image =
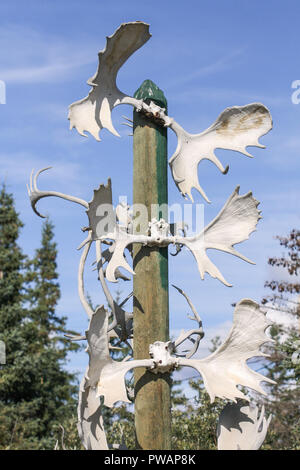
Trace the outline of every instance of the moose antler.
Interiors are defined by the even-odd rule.
[[[97,264],[99,280],[101,284],[104,293],[113,316],[113,320],[109,326],[108,331],[115,330],[118,335],[117,326],[121,326],[120,339],[122,341],[126,341],[132,334],[132,326],[133,314],[126,311],[122,309],[122,305],[119,305],[113,298],[108,287],[106,282],[103,267],[102,256],[101,241],[96,239],[96,248]],[[121,303],[124,304],[127,299],[126,299]]]
[[[120,341],[125,341],[132,336],[132,323],[133,313],[126,312],[122,309],[122,305],[129,299],[127,298],[119,305],[113,298],[111,293],[106,283],[102,263],[101,241],[97,240],[96,245],[97,266],[99,279],[113,317],[113,321],[109,324],[108,331],[108,337],[119,337]],[[84,288],[84,270],[86,261],[93,241],[92,239],[91,230],[89,234],[81,255],[78,272],[78,292],[81,303],[89,318],[91,318],[95,312],[86,298]],[[85,337],[81,336],[71,339],[85,339]],[[119,326],[122,331],[117,331]]]
[[[85,296],[84,287],[84,269],[86,261],[92,242],[91,236],[91,232],[90,231],[87,240],[87,242],[84,247],[81,256],[79,264],[78,275],[78,292],[81,303],[89,318],[91,318],[94,312],[90,304]]]
[[[50,166],[39,170],[35,175],[33,169],[30,176],[30,184],[27,188],[33,210],[39,217],[45,217],[36,210],[36,203],[42,198],[50,196],[54,196],[62,198],[81,205],[87,209],[88,216],[95,220],[97,209],[101,204],[110,204],[112,207],[111,184],[110,179],[107,186],[101,185],[98,189],[94,191],[94,196],[91,202],[89,203],[82,199],[69,195],[55,191],[42,191],[37,188],[37,179],[41,173],[51,168]],[[110,333],[113,329],[116,335],[120,337],[120,340],[125,341],[131,336],[132,330],[132,313],[125,312],[113,299],[105,281],[105,277],[102,265],[102,261],[101,242],[97,240],[96,245],[96,250],[98,266],[99,279],[111,310],[113,317],[113,321],[108,328]],[[91,318],[94,312],[85,295],[84,288],[84,267],[93,241],[93,231],[89,228],[87,237],[79,248],[83,247],[78,270],[78,292],[81,303],[89,318]],[[83,335],[69,339],[77,340],[84,339]],[[121,328],[121,334],[116,330],[119,325]]]
[[[238,257],[249,263],[255,264],[237,251],[233,246],[248,239],[250,235],[256,228],[258,221],[261,217],[260,212],[257,208],[259,203],[250,192],[240,196],[238,186],[228,199],[220,212],[207,227],[194,237],[186,237],[177,235],[169,236],[169,225],[163,220],[158,221],[154,219],[149,223],[149,229],[150,235],[143,235],[128,233],[121,229],[116,223],[111,225],[111,231],[108,233],[98,229],[97,219],[90,217],[90,227],[93,233],[93,240],[113,240],[113,244],[109,249],[112,253],[112,257],[108,264],[106,271],[106,279],[111,282],[117,282],[115,273],[120,266],[134,275],[134,272],[124,257],[124,250],[130,245],[134,243],[140,243],[149,246],[157,246],[164,247],[170,244],[181,246],[185,246],[191,251],[197,262],[200,275],[203,280],[205,272],[209,273],[213,278],[217,278],[227,286],[232,286],[225,279],[219,270],[211,261],[206,254],[206,250],[211,249],[220,250]]]
[[[260,350],[261,345],[270,340],[264,332],[270,324],[255,302],[249,299],[243,299],[237,305],[234,312],[233,326],[226,339],[218,349],[207,357],[202,359],[190,359],[173,356],[175,344],[170,341],[165,343],[157,341],[149,346],[150,359],[131,360],[119,362],[112,359],[109,354],[108,329],[108,313],[102,305],[92,315],[89,328],[86,333],[90,358],[90,364],[85,376],[88,380],[85,386],[97,391],[97,396],[104,396],[104,405],[111,407],[117,401],[129,402],[125,382],[125,376],[128,371],[137,367],[146,367],[154,373],[163,373],[182,366],[191,367],[195,369],[202,375],[205,387],[210,397],[212,403],[216,397],[235,401],[238,398],[249,399],[236,387],[241,384],[263,394],[265,393],[260,384],[263,380],[274,384],[272,380],[249,368],[246,363],[249,358],[256,356],[265,356]]]
[[[51,168],[51,166],[38,170],[34,176],[34,168],[32,171],[30,177],[30,186],[26,185],[27,187],[28,194],[30,198],[32,208],[37,215],[42,218],[47,218],[38,212],[35,206],[38,201],[43,198],[53,196],[65,199],[75,203],[79,204],[88,209],[88,204],[85,200],[69,195],[55,191],[42,191],[38,189],[37,184],[37,179],[40,174],[45,171]]]
[[[250,404],[251,405],[246,404],[245,401],[239,399],[236,403],[227,403],[227,404],[220,414],[217,428],[218,446],[218,450],[258,450],[263,443],[272,417],[272,414],[266,419],[264,406],[261,407],[260,414],[258,406]]]
[[[179,337],[175,340],[174,344],[176,348],[181,344],[188,339],[194,344],[191,350],[186,353],[185,356],[188,359],[192,357],[196,352],[199,346],[200,341],[204,336],[204,332],[202,326],[202,322],[200,317],[191,301],[185,292],[177,286],[173,285],[174,288],[178,290],[178,292],[184,296],[188,303],[193,313],[194,317],[188,316],[188,318],[197,322],[200,328],[190,330],[186,332],[182,331]],[[197,335],[196,340],[190,337],[193,335]],[[178,356],[180,354],[175,354]]]
[[[259,143],[258,139],[272,129],[272,119],[269,111],[262,103],[252,103],[242,106],[235,106],[225,109],[211,126],[199,134],[191,134],[181,127],[176,121],[165,114],[165,109],[158,106],[154,102],[147,103],[129,96],[120,91],[116,85],[117,74],[120,68],[131,55],[148,41],[150,37],[148,24],[141,22],[122,23],[112,36],[108,37],[106,47],[98,53],[99,63],[96,73],[88,82],[92,89],[87,97],[70,105],[69,119],[71,130],[74,126],[80,134],[86,136],[85,131],[89,132],[96,140],[100,140],[99,133],[103,127],[115,135],[119,136],[112,123],[111,114],[113,108],[122,104],[132,105],[136,111],[142,113],[162,126],[169,127],[176,135],[178,140],[177,147],[169,162],[173,179],[179,190],[184,197],[188,196],[193,202],[192,187],[199,191],[206,201],[210,202],[199,183],[197,173],[198,165],[203,159],[211,160],[224,175],[228,172],[229,166],[224,167],[213,151],[218,148],[237,151],[251,157],[245,148],[249,146],[265,147]]]
[[[194,359],[178,358],[179,366],[185,366],[194,368],[201,374],[206,389],[212,402],[218,397],[235,401],[238,398],[249,400],[242,391],[237,388],[238,384],[250,388],[262,394],[266,394],[262,387],[260,386],[260,382],[265,381],[271,383],[275,383],[274,381],[249,368],[247,364],[247,360],[253,357],[267,357],[264,353],[259,350],[264,343],[272,341],[266,334],[265,330],[272,324],[260,309],[258,304],[250,299],[242,299],[235,307],[232,327],[227,337],[217,350],[204,359]]]

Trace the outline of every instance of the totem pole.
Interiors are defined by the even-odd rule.
[[[126,385],[125,374],[134,369],[135,382],[134,393],[136,436],[137,449],[171,449],[170,373],[182,366],[193,368],[202,376],[205,388],[212,402],[218,397],[229,401],[220,415],[218,426],[218,449],[258,449],[264,440],[270,419],[265,419],[263,408],[258,416],[258,407],[244,404],[249,398],[238,386],[246,387],[264,395],[261,381],[273,382],[247,366],[246,361],[254,356],[264,356],[259,347],[269,340],[265,332],[270,323],[255,301],[243,298],[235,307],[232,327],[224,343],[213,353],[203,359],[192,359],[204,334],[200,317],[187,294],[177,287],[178,292],[186,298],[198,327],[184,332],[173,342],[169,338],[168,285],[168,246],[173,245],[178,255],[184,246],[190,251],[196,260],[201,280],[206,273],[230,287],[219,269],[208,257],[207,249],[223,251],[252,263],[233,247],[248,239],[261,217],[257,201],[250,192],[240,195],[238,185],[217,216],[202,230],[194,236],[187,236],[184,221],[168,224],[167,155],[167,128],[176,134],[178,141],[177,147],[169,162],[174,181],[183,197],[192,199],[192,188],[196,189],[207,202],[209,201],[198,180],[197,169],[202,159],[209,159],[224,174],[228,172],[213,152],[218,148],[233,150],[249,156],[246,146],[264,147],[257,140],[273,128],[269,110],[263,104],[257,103],[226,108],[209,128],[199,134],[190,134],[167,114],[167,103],[163,93],[153,82],[146,80],[132,97],[121,92],[116,85],[117,73],[125,61],[150,39],[149,25],[139,21],[123,24],[107,39],[106,48],[99,52],[99,65],[96,73],[88,82],[92,89],[87,97],[72,104],[69,111],[70,129],[75,127],[82,136],[87,130],[97,141],[102,127],[119,136],[111,121],[112,108],[122,104],[132,105],[134,109],[132,124],[133,130],[134,165],[133,210],[125,204],[112,205],[112,184],[110,179],[96,189],[90,202],[55,191],[40,191],[37,186],[37,178],[46,168],[31,174],[29,194],[33,210],[42,217],[36,208],[37,200],[54,195],[85,207],[88,218],[87,236],[80,246],[82,250],[78,275],[78,288],[80,300],[90,320],[89,326],[84,336],[69,338],[73,340],[86,340],[89,364],[80,386],[78,410],[78,431],[85,449],[108,449],[102,416],[103,406],[112,407],[120,401],[132,404],[132,393]],[[84,284],[84,269],[89,250],[95,244],[98,277],[109,307],[101,306],[93,310],[85,295]],[[122,303],[115,302],[108,284],[129,280],[120,267],[134,275],[133,292]],[[121,361],[114,360],[110,353],[112,338],[131,348],[132,354]],[[178,351],[178,347],[188,339],[192,340],[192,348],[184,353]],[[125,311],[124,305],[133,294],[133,313]],[[133,257],[133,268],[124,256]],[[140,217],[144,207],[147,216]]]

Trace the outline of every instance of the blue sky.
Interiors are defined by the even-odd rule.
[[[292,103],[292,82],[300,78],[297,44],[298,39],[300,4],[296,1],[177,1],[83,1],[3,0],[0,6],[0,79],[6,82],[6,105],[0,105],[0,176],[15,197],[17,209],[25,225],[20,240],[24,252],[30,255],[39,244],[42,221],[31,210],[26,189],[31,170],[52,165],[53,169],[40,177],[40,188],[65,192],[90,201],[94,189],[111,175],[115,201],[119,195],[127,195],[130,202],[132,190],[132,138],[128,136],[128,128],[122,126],[122,115],[132,116],[132,108],[123,106],[113,111],[113,123],[121,135],[121,140],[103,130],[100,144],[91,137],[85,139],[70,129],[67,117],[69,104],[86,96],[90,88],[85,82],[97,70],[97,52],[105,47],[105,36],[111,35],[122,22],[140,20],[149,23],[152,37],[122,68],[118,77],[118,87],[131,96],[145,79],[151,79],[164,91],[168,101],[169,114],[190,133],[199,133],[210,125],[225,107],[260,101],[269,108],[274,122],[274,130],[260,140],[267,149],[250,148],[253,160],[234,152],[219,150],[215,151],[224,165],[230,164],[230,172],[225,177],[208,161],[202,162],[198,171],[200,182],[212,201],[211,205],[205,204],[205,223],[209,222],[219,211],[238,183],[242,194],[251,190],[260,203],[263,218],[249,240],[237,248],[256,263],[255,267],[227,254],[215,253],[209,255],[233,285],[230,289],[208,276],[201,282],[193,256],[185,252],[170,261],[170,281],[184,289],[198,309],[208,338],[229,330],[232,316],[232,303],[246,296],[259,302],[264,292],[264,281],[275,275],[267,263],[268,256],[282,253],[274,235],[286,235],[291,229],[299,226],[299,146],[300,106]],[[68,315],[68,326],[83,333],[88,323],[77,294],[77,271],[80,254],[76,249],[84,237],[80,229],[88,221],[82,208],[62,200],[44,199],[38,204],[42,213],[48,213],[55,226],[55,234],[59,249],[58,264],[62,296],[58,309],[59,313]],[[173,332],[189,327],[186,302],[170,287],[170,317]],[[86,276],[87,289],[97,304],[105,301],[90,266],[93,261],[91,257]],[[169,182],[169,203],[185,203],[170,177]],[[70,367],[82,371],[87,361],[86,354],[71,358]],[[174,152],[177,141],[169,131],[169,157]],[[119,286],[125,296],[131,286],[127,283]],[[194,192],[195,202],[204,203],[200,195]]]

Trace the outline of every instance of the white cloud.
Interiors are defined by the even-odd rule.
[[[169,87],[181,85],[198,78],[214,74],[231,66],[232,66],[232,63],[236,62],[236,58],[240,58],[245,50],[239,49],[231,52],[220,57],[216,60],[212,62],[207,65],[201,67],[197,70],[189,74],[182,74],[180,77],[173,81],[170,80]]]
[[[272,321],[283,326],[285,328],[299,328],[299,319],[297,318],[293,315],[286,312],[285,309],[288,307],[280,307],[280,305],[269,303],[267,303],[265,307],[266,307],[267,311],[267,317]],[[284,310],[279,310],[282,308]]]
[[[34,30],[18,25],[10,25],[0,27],[0,38],[1,48],[0,52],[1,72],[1,79],[8,83],[45,83],[60,80],[71,73],[74,69],[90,63],[95,62],[96,55],[88,51],[87,45],[84,47],[79,44],[74,43],[69,43],[64,39]],[[14,53],[10,53],[13,49]]]
[[[250,102],[262,102],[270,106],[278,106],[289,105],[288,99],[284,96],[276,96],[276,97],[257,91],[248,92],[242,89],[214,87],[205,87],[190,87],[179,94],[176,91],[176,102],[186,102],[192,100],[199,99],[218,103],[224,101],[227,106],[239,105],[243,105]],[[172,90],[168,95],[172,96]]]
[[[58,57],[55,62],[51,62],[44,65],[11,68],[5,69],[1,71],[1,79],[8,83],[46,83],[61,80],[61,78],[73,72],[74,68],[77,68],[92,62],[92,61],[72,60],[62,57]]]
[[[45,158],[36,156],[33,154],[26,152],[12,152],[10,153],[0,154],[0,178],[8,181],[13,184],[20,183],[24,184],[29,182],[30,175],[33,168],[37,170],[45,167]],[[69,163],[59,161],[56,166],[52,170],[48,172],[48,182],[52,183],[53,179],[57,182],[75,181],[80,179],[81,172],[80,171],[80,164],[71,162]],[[54,165],[53,160],[51,163]]]
[[[291,138],[287,138],[282,144],[287,148],[295,150],[298,152],[300,147],[300,138],[296,137],[289,137]]]

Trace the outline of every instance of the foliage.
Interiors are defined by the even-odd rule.
[[[203,386],[203,381],[201,379],[189,381],[189,384],[195,394],[194,399],[188,399],[178,386],[182,382],[178,381],[173,383],[172,392],[172,449],[181,450],[211,450],[216,449],[217,445],[216,441],[217,437],[216,432],[218,417],[224,406],[224,401],[218,400],[211,404],[208,395]],[[106,415],[106,422],[107,440],[112,445],[124,443],[129,450],[135,449],[135,438],[134,415],[130,408],[123,404],[110,410],[109,415]]]
[[[270,332],[275,344],[267,350],[270,357],[270,363],[265,366],[267,370],[267,376],[277,382],[273,385],[268,385],[268,398],[265,402],[267,411],[273,415],[268,434],[263,447],[265,449],[289,449],[300,450],[300,366],[296,351],[300,349],[299,334],[299,327],[288,327],[284,324],[274,324]],[[300,231],[294,230],[286,237],[278,237],[280,244],[285,249],[285,253],[280,257],[273,257],[268,260],[270,265],[283,269],[283,272],[287,272],[286,280],[275,280],[267,281],[265,286],[271,289],[272,294],[264,298],[262,302],[269,305],[282,312],[288,317],[299,319],[300,315],[299,303],[292,295],[300,292],[300,284],[297,277],[299,272],[300,262]]]
[[[110,420],[106,420],[106,425],[107,439],[108,443],[112,446],[120,445],[121,444],[126,445],[127,449],[132,450],[136,449],[135,438],[135,434],[134,415],[132,411],[132,407],[126,405],[124,403],[109,410],[110,412]]]
[[[297,276],[300,268],[300,258],[299,254],[300,246],[300,230],[292,230],[287,237],[276,237],[279,241],[280,245],[282,246],[287,250],[287,254],[280,257],[274,257],[269,258],[268,263],[272,266],[281,267],[288,271],[289,276]],[[300,293],[300,284],[298,279],[291,279],[287,281],[267,281],[265,286],[269,288],[273,291],[276,291],[280,293]]]
[[[172,414],[172,448],[179,450],[216,450],[217,446],[217,434],[216,432],[218,417],[224,405],[224,401],[218,399],[211,405],[209,397],[203,386],[203,381],[200,379],[189,381],[189,385],[196,394],[194,399],[185,400],[184,407],[174,407]]]
[[[57,439],[55,445],[54,450],[84,450],[78,433],[77,426],[77,416],[75,415],[64,420],[64,425],[60,425],[58,426],[55,434]]]
[[[76,347],[63,338],[63,333],[67,332],[65,319],[57,316],[55,310],[60,294],[56,269],[56,246],[53,240],[53,227],[48,221],[43,225],[41,246],[31,261],[23,255],[17,242],[22,224],[15,210],[13,198],[3,186],[0,195],[0,264],[1,268],[0,285],[0,340],[4,341],[6,346],[6,364],[0,367],[0,449],[53,449],[56,441],[55,437],[58,427],[75,414],[75,401],[74,396],[76,392],[75,377],[64,369],[68,352]]]
[[[217,435],[216,431],[217,427],[218,417],[225,404],[223,400],[216,399],[214,403],[210,403],[210,398],[204,387],[202,378],[189,380],[189,385],[194,393],[194,399],[188,399],[180,387],[181,381],[174,381],[172,389],[172,448],[179,450],[215,450],[217,447]],[[216,336],[211,342],[210,352],[214,352],[221,344],[220,336]]]

